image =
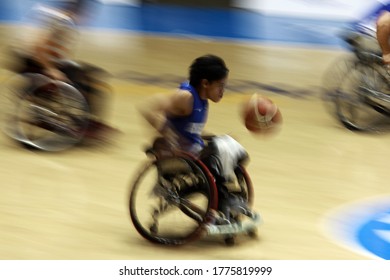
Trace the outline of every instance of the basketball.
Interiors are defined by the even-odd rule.
[[[254,94],[249,100],[244,103],[243,108],[243,120],[246,128],[251,132],[258,134],[266,134],[273,133],[279,130],[281,126],[283,120],[282,115],[278,107],[272,100],[267,97]]]

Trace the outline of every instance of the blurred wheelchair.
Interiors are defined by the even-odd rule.
[[[97,84],[100,92],[94,95],[105,94],[111,89],[103,82],[101,77],[94,77],[95,73],[104,71],[94,67],[82,65],[87,71],[83,72],[82,78],[75,77],[69,82],[54,80],[39,71],[35,71],[31,69],[20,71],[14,71],[2,84],[2,99],[3,109],[1,115],[2,130],[8,136],[26,146],[40,150],[53,152],[65,150],[79,143],[86,138],[88,132],[99,125],[104,126],[93,119],[93,113],[91,110],[91,101],[85,93],[83,88],[90,87],[95,82],[90,79],[98,80]]]
[[[106,98],[111,89],[105,81],[108,73],[104,70],[88,63],[72,60],[70,55],[74,50],[75,41],[80,34],[76,23],[80,18],[81,14],[77,14],[74,5],[66,5],[51,3],[38,3],[33,5],[23,18],[18,26],[18,31],[10,39],[8,45],[4,50],[10,60],[6,67],[11,73],[10,78],[3,82],[1,91],[3,131],[13,139],[27,146],[46,151],[60,151],[71,147],[87,138],[100,141],[106,139],[107,134],[116,131],[101,122],[106,105]],[[67,82],[50,79],[49,76],[58,78]],[[45,65],[48,61],[50,68]]]
[[[208,235],[213,236],[223,236],[226,245],[234,245],[237,234],[247,234],[252,237],[256,236],[257,228],[261,222],[260,215],[250,210],[253,203],[253,187],[249,176],[242,164],[238,164],[234,170],[235,177],[227,186],[234,199],[228,200],[228,211],[224,213],[220,211],[218,199],[219,195],[214,176],[202,161],[190,154],[180,151],[161,150],[158,146],[159,139],[145,153],[150,157],[140,168],[131,186],[129,201],[129,211],[133,225],[140,235],[151,242],[169,245],[182,245]]]
[[[352,131],[371,132],[380,132],[389,128],[390,104],[390,77],[388,71],[384,66],[382,61],[380,49],[375,37],[375,33],[369,30],[360,30],[358,31],[348,30],[340,36],[347,45],[351,52],[342,57],[338,57],[325,73],[323,81],[323,85],[325,90],[323,97],[328,109],[331,113],[343,126]]]

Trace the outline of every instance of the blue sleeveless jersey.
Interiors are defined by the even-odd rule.
[[[369,35],[376,37],[376,22],[378,18],[379,15],[384,11],[390,11],[390,1],[386,1],[389,3],[379,3],[370,10],[360,18],[357,20],[352,22],[351,24],[353,29],[354,29],[359,32],[368,34]]]
[[[193,105],[192,113],[188,116],[180,117],[168,117],[168,120],[174,129],[187,140],[192,144],[204,147],[204,143],[201,136],[204,127],[207,119],[208,113],[208,100],[202,100],[199,95],[195,88],[191,86],[188,82],[180,84],[180,89],[189,91],[192,95],[194,100]]]

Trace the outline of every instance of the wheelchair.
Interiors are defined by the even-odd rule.
[[[83,83],[64,82],[52,79],[35,69],[29,69],[26,71],[15,71],[3,82],[2,95],[3,110],[2,115],[3,132],[11,138],[21,143],[25,146],[44,151],[54,152],[66,150],[81,142],[85,137],[86,130],[91,126],[91,110],[90,103],[83,91]],[[107,91],[110,88],[106,86]]]
[[[372,34],[348,31],[342,35],[342,40],[346,43],[351,52],[343,57],[338,57],[325,73],[323,81],[324,89],[324,100],[327,107],[331,113],[343,126],[352,131],[363,132],[380,132],[389,128],[390,104],[390,77],[388,71],[384,67],[379,46]]]
[[[224,214],[219,210],[218,191],[215,178],[205,164],[197,157],[182,151],[162,150],[154,145],[150,148],[146,149],[147,161],[142,164],[130,187],[129,206],[130,217],[135,228],[142,237],[152,242],[167,245],[183,245],[206,236],[223,236],[226,245],[234,245],[238,234],[247,234],[252,237],[256,236],[258,227],[261,222],[260,215],[251,210],[254,194],[251,180],[243,165],[238,164],[234,170],[235,178],[228,184],[229,192],[234,193],[235,201],[230,201],[229,213]]]

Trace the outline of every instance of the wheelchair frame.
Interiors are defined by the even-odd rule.
[[[14,75],[7,83],[4,89],[8,105],[7,112],[3,112],[3,131],[11,138],[29,147],[45,151],[61,151],[69,148],[75,145],[81,141],[88,126],[89,120],[89,107],[82,93],[70,84],[60,81],[53,80],[43,74],[35,73],[23,73]]]
[[[245,206],[242,212],[226,217],[218,211],[218,189],[213,175],[201,160],[190,154],[179,151],[160,157],[153,148],[146,151],[150,158],[142,164],[130,188],[129,203],[130,217],[135,228],[142,237],[154,243],[169,245],[183,245],[207,235],[223,235],[226,245],[233,245],[237,234],[247,233],[252,237],[256,236],[257,228],[261,221],[260,216],[250,209],[253,202],[253,188],[251,180],[245,168],[241,164],[235,169],[236,179],[236,187],[240,187],[239,195],[245,202]],[[161,226],[160,216],[168,220],[167,225]],[[152,200],[150,207],[139,196],[145,196],[145,201]],[[152,179],[150,173],[150,168],[156,168]],[[198,202],[199,197],[205,197],[207,201]],[[173,213],[174,217],[170,218],[164,217],[169,215]],[[171,171],[165,168],[171,164]],[[175,234],[174,230],[183,231]],[[145,184],[144,180],[151,180]],[[146,217],[146,222],[142,221]]]
[[[386,71],[383,66],[381,55],[377,50],[373,50],[367,49],[359,44],[359,36],[366,36],[364,40],[369,40],[366,34],[355,34],[353,39],[346,37],[344,39],[349,46],[353,54],[342,59],[338,58],[336,62],[332,64],[328,71],[324,77],[325,95],[326,101],[333,103],[332,113],[343,126],[352,131],[369,132],[378,132],[388,125],[388,117],[390,117],[390,80]]]

